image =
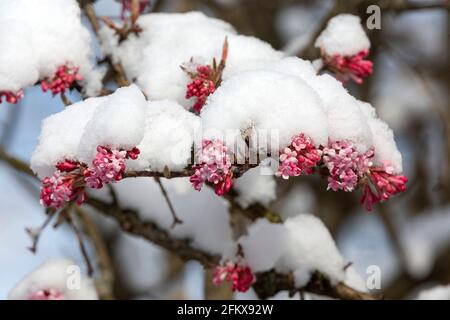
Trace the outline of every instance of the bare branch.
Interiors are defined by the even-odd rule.
[[[171,227],[172,228],[173,228],[178,224],[182,224],[183,222],[178,216],[175,211],[175,210],[166,190],[161,181],[159,177],[154,177],[154,179],[158,185],[165,200],[167,204],[172,215],[173,221]]]

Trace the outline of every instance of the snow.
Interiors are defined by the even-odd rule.
[[[376,149],[374,163],[380,166],[385,160],[393,165],[396,173],[402,172],[402,158],[395,142],[392,130],[381,120],[377,118],[375,110],[370,104],[357,100],[344,88],[340,82],[328,75],[317,75],[311,62],[293,57],[288,57],[267,65],[264,68],[276,71],[299,77],[305,81],[308,85],[316,91],[322,101],[325,112],[327,116],[329,139],[333,141],[344,140],[349,140],[353,142],[358,151],[363,152],[372,146]]]
[[[196,62],[210,64],[214,58],[220,59],[224,40],[228,36],[229,48],[229,58],[224,76],[227,77],[256,60],[273,60],[281,57],[282,53],[274,50],[270,45],[256,38],[238,35],[230,24],[214,18],[210,18],[199,12],[191,12],[187,13],[153,13],[140,16],[138,22],[143,30],[138,36],[132,35],[118,46],[117,39],[110,30],[102,30],[101,35],[103,46],[107,53],[112,53],[114,48],[116,48],[113,58],[122,63],[129,79],[136,79],[136,82],[151,100],[160,100],[167,99],[174,100],[186,107],[192,106],[192,102],[185,99],[186,87],[190,79],[179,66],[193,58]]]
[[[329,232],[320,220],[311,214],[300,214],[295,217],[287,219],[283,224],[273,224],[264,219],[258,220],[248,228],[248,235],[242,236],[238,241],[242,247],[245,259],[254,272],[265,271],[275,268],[278,272],[284,273],[293,272],[295,278],[296,286],[300,287],[306,285],[314,271],[319,271],[328,276],[333,284],[345,280],[344,262]]]
[[[276,199],[276,182],[274,176],[272,175],[263,174],[260,168],[255,168],[246,172],[243,176],[236,180],[234,187],[238,194],[236,200],[244,209],[253,204],[259,203],[265,206],[269,205],[272,201]]]
[[[94,95],[100,91],[102,72],[94,69],[90,61],[92,55],[91,40],[88,30],[82,26],[80,18],[80,10],[76,0],[43,0],[39,1],[27,0],[1,0],[0,5],[0,47],[9,49],[0,52],[0,64],[2,68],[0,75],[0,90],[6,90],[15,91],[35,84],[37,80],[52,76],[58,66],[69,63],[80,68],[79,72],[85,79],[83,83],[85,94]]]
[[[79,282],[80,288],[71,288],[67,285],[71,282],[71,277],[75,276],[75,272],[70,271],[73,269],[78,268],[72,261],[64,259],[52,259],[44,263],[18,283],[16,287],[9,293],[9,299],[14,300],[24,300],[34,293],[40,290],[53,289],[57,289],[62,293],[66,300],[94,300],[98,299],[94,284],[92,280],[82,275]],[[75,280],[73,284],[77,284]]]
[[[51,175],[55,170],[55,164],[66,159],[80,160],[78,154],[78,149],[85,127],[92,117],[94,112],[98,106],[107,100],[107,96],[106,97],[92,98],[84,100],[67,107],[61,112],[51,115],[43,120],[38,144],[35,148],[30,161],[32,170],[41,178]]]
[[[233,145],[241,146],[245,144],[243,135],[247,134],[253,139],[257,137],[262,140],[262,135],[270,134],[270,137],[279,137],[279,144],[260,145],[259,150],[263,152],[269,151],[273,154],[290,143],[293,136],[302,132],[312,138],[313,142],[317,145],[326,143],[328,138],[326,117],[319,96],[300,78],[272,71],[249,71],[239,73],[225,81],[208,100],[201,113],[204,138],[218,138],[222,140],[234,151]],[[252,152],[258,146],[252,145]]]
[[[127,166],[130,170],[144,170],[163,171],[166,165],[172,171],[181,170],[191,161],[191,152],[194,141],[195,134],[199,129],[200,125],[200,121],[199,117],[187,111],[180,105],[173,101],[163,100],[159,101],[148,102],[145,118],[145,133],[143,138],[137,146],[141,152],[137,160],[128,161]]]
[[[118,149],[129,150],[138,145],[143,138],[145,125],[145,111],[148,103],[140,90],[135,84],[129,86],[117,89],[113,94],[109,95],[105,101],[98,105],[91,119],[85,127],[78,149],[78,155],[80,160],[85,163],[89,163],[95,158],[97,146],[107,146]]]
[[[418,293],[417,300],[450,300],[450,286],[439,285],[428,289],[424,290]]]
[[[357,16],[349,14],[340,14],[330,19],[325,28],[316,40],[315,47],[320,48],[325,51],[329,55],[333,55],[352,56],[363,50],[370,49],[370,42],[361,25],[361,19]]]
[[[108,146],[117,148],[130,149],[138,145],[144,136],[146,101],[143,95],[135,85],[117,89],[114,93],[108,96],[92,98],[76,103],[55,114],[43,120],[39,141],[30,160],[32,170],[37,173],[40,178],[51,175],[54,171],[54,166],[65,159],[77,160],[89,164],[95,156],[97,146]]]

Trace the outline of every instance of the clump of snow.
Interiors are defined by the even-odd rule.
[[[35,149],[31,158],[31,168],[37,173],[40,178],[51,175],[54,171],[54,165],[66,159],[89,163],[94,159],[97,152],[97,146],[107,146],[116,148],[131,149],[140,143],[144,135],[146,102],[145,97],[135,85],[118,89],[115,93],[108,96],[92,98],[73,104],[62,111],[47,118],[43,121],[38,144]]]
[[[273,175],[263,174],[260,168],[255,168],[246,172],[243,176],[236,180],[234,187],[238,194],[236,200],[244,209],[252,204],[259,203],[266,206],[272,201],[276,199],[276,183]]]
[[[274,71],[299,78],[305,82],[316,92],[320,99],[327,118],[328,138],[333,141],[346,140],[352,141],[359,152],[366,152],[373,144],[372,133],[364,116],[359,107],[357,100],[349,94],[342,84],[333,77],[329,75],[317,75],[315,70],[311,62],[294,57],[289,57],[275,61],[267,62],[260,64],[248,65],[247,69],[256,71],[269,70]],[[268,91],[264,94],[258,96],[262,100],[267,99]],[[278,94],[274,94],[274,97],[279,98]],[[213,98],[217,94],[213,94]],[[317,144],[314,138],[313,141]]]
[[[370,49],[370,42],[361,25],[361,19],[357,16],[349,14],[341,14],[330,19],[326,27],[316,40],[315,47],[320,48],[325,51],[329,55],[333,55],[352,56],[363,50]]]
[[[0,51],[0,65],[2,66],[0,70],[0,90],[16,92],[28,85],[33,84],[39,79],[38,64],[37,57],[29,47],[32,40],[31,29],[28,25],[12,20],[0,20],[0,44],[2,48],[9,48]],[[14,32],[9,31],[14,29]]]
[[[312,138],[315,145],[326,144],[328,137],[326,116],[319,96],[300,78],[272,71],[250,71],[239,73],[223,82],[214,94],[210,96],[201,113],[204,138],[218,138],[222,140],[233,150],[235,145],[242,146],[246,137],[252,139],[259,138],[259,132],[265,131],[265,135],[278,136],[280,142],[276,145],[272,145],[269,140],[266,146],[260,145],[258,149],[262,152],[270,151],[277,152],[281,148],[290,144],[293,136],[302,133]]]
[[[79,272],[79,266],[75,265],[72,261],[64,259],[52,259],[44,263],[18,283],[15,288],[11,291],[8,298],[12,300],[28,300],[32,295],[41,290],[48,290],[53,289],[59,291],[63,296],[65,300],[94,300],[98,299],[97,293],[93,282],[90,278],[80,275],[81,277],[73,281],[75,272]]]
[[[394,137],[394,133],[385,122],[378,118],[374,107],[369,103],[357,100],[357,102],[360,109],[366,119],[373,137],[373,146],[375,149],[375,155],[373,159],[373,163],[378,166],[382,166],[384,162],[390,163],[394,169],[394,173],[401,173],[403,169],[402,166],[402,157],[397,147]]]
[[[187,111],[180,105],[173,101],[163,100],[159,101],[148,102],[145,118],[145,133],[143,139],[137,147],[141,152],[137,160],[128,161],[127,168],[134,170],[142,170],[163,171],[166,165],[172,171],[183,169],[190,162],[195,133],[199,129],[200,123],[200,118],[192,113]]]
[[[98,105],[91,119],[86,126],[78,148],[78,154],[79,158],[82,162],[89,163],[94,159],[97,152],[97,146],[108,146],[112,148],[129,150],[138,145],[143,140],[145,124],[145,111],[147,106],[147,102],[144,96],[137,86],[133,84],[127,87],[119,88],[104,101]]]
[[[179,67],[193,58],[195,62],[203,64],[210,64],[213,58],[220,59],[224,40],[228,36],[229,48],[229,58],[224,75],[225,77],[239,70],[244,66],[256,60],[272,60],[280,58],[282,53],[275,50],[268,44],[256,38],[238,35],[230,24],[214,18],[210,18],[199,12],[191,12],[187,13],[153,13],[140,16],[138,22],[143,31],[137,36],[132,34],[119,45],[116,37],[111,30],[107,30],[105,25],[101,31],[101,36],[104,50],[123,65],[129,79],[136,79],[136,82],[151,100],[173,99],[187,108],[193,103],[185,98],[186,87],[191,78]]]
[[[429,289],[421,291],[417,296],[417,300],[450,300],[450,285],[445,286],[441,285],[439,285]]]
[[[373,143],[372,139],[372,135],[364,116],[360,110],[355,98],[351,96],[341,83],[331,76],[327,74],[311,78],[307,83],[314,88],[321,98],[327,114],[329,137],[332,141],[348,140],[352,141],[354,145],[359,152],[364,152],[371,147]]]
[[[367,292],[369,291],[367,287],[367,285],[365,279],[358,273],[353,265],[351,265],[346,268],[346,273],[345,271],[346,276],[345,280],[345,284],[352,288],[361,292]]]
[[[66,159],[79,160],[78,149],[85,127],[92,117],[98,105],[109,100],[106,96],[105,97],[91,98],[68,106],[61,112],[54,114],[43,120],[39,141],[31,157],[31,169],[41,178],[51,175],[55,170],[55,164]]]
[[[67,63],[80,68],[79,73],[84,77],[83,88],[87,95],[95,95],[100,91],[102,74],[99,70],[95,70],[89,59],[93,54],[89,32],[81,23],[79,6],[76,0],[42,0],[38,1],[20,0],[1,0],[0,5],[0,24],[4,27],[0,27],[0,47],[9,49],[0,52],[0,64],[2,68],[0,75],[0,90],[13,92],[34,84],[40,79],[51,78],[58,67]]]
[[[301,214],[287,220],[282,224],[274,224],[264,219],[258,220],[248,228],[248,234],[237,240],[242,247],[245,259],[254,272],[265,271],[275,268],[276,271],[283,273],[293,272],[297,286],[301,287],[307,284],[313,272],[318,271],[328,276],[333,284],[345,280],[344,262],[329,232],[320,220],[311,214]]]

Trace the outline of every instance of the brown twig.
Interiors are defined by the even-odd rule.
[[[65,217],[65,221],[71,228],[73,230],[78,242],[79,246],[81,252],[87,268],[88,274],[90,276],[92,276],[94,269],[93,267],[89,256],[83,240],[83,236],[79,229],[73,221],[70,215],[70,213],[67,213],[69,214]]]
[[[164,186],[163,185],[159,177],[154,177],[155,182],[157,183],[166,202],[168,206],[172,216],[173,220],[171,227],[172,228],[173,228],[178,224],[182,224],[183,222],[177,215],[176,213],[173,205]]]
[[[114,284],[114,270],[106,244],[100,232],[95,224],[84,210],[80,206],[75,206],[75,212],[83,226],[84,231],[89,237],[95,249],[98,267],[100,271],[100,278],[97,282],[97,289],[101,298],[110,300],[114,298],[113,292]]]
[[[28,235],[31,237],[32,241],[32,245],[28,248],[32,253],[36,253],[37,251],[37,247],[40,237],[42,233],[49,224],[53,218],[54,216],[54,212],[52,211],[47,211],[47,216],[42,225],[36,228],[27,228],[25,229]]]

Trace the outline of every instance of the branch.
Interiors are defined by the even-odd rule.
[[[136,212],[129,210],[124,210],[110,204],[105,203],[95,198],[91,197],[85,202],[103,214],[116,220],[124,231],[134,235],[139,236],[160,246],[167,250],[175,253],[183,259],[186,260],[196,260],[203,264],[206,267],[215,267],[219,262],[221,258],[199,250],[192,247],[189,240],[183,239],[174,239],[167,231],[162,229],[154,223],[141,221]]]
[[[113,299],[114,277],[113,267],[106,244],[100,232],[95,224],[81,207],[76,206],[75,211],[83,227],[84,232],[88,235],[95,249],[98,267],[100,271],[100,278],[97,282],[97,290],[103,299]]]
[[[135,211],[121,209],[111,204],[105,203],[97,199],[90,197],[86,203],[99,211],[103,214],[116,220],[124,231],[143,238],[160,246],[186,260],[196,260],[202,264],[205,268],[212,268],[220,263],[220,257],[192,247],[189,240],[185,239],[175,239],[166,231],[162,229],[154,223],[141,221]],[[315,273],[308,284],[302,288],[296,288],[292,274],[285,275],[276,273],[272,271],[257,274],[257,281],[253,286],[259,297],[263,299],[270,297],[282,290],[295,291],[306,291],[331,297],[341,299],[356,299],[373,300],[380,297],[375,296],[355,290],[341,283],[333,287],[327,278],[322,275]]]
[[[301,288],[296,288],[293,274],[283,274],[273,271],[270,271],[256,274],[257,282],[252,286],[260,299],[266,299],[273,296],[280,291],[288,291],[292,294],[299,292],[309,292],[314,294],[327,296],[333,298],[345,300],[378,300],[382,297],[367,293],[361,292],[354,289],[341,282],[334,286],[332,286],[329,280],[322,274],[318,272],[313,273],[308,284]]]
[[[172,228],[173,228],[177,225],[175,224],[182,224],[183,222],[177,215],[175,211],[174,207],[170,199],[166,190],[161,181],[159,177],[155,177],[154,179],[159,186],[162,194],[165,199],[166,202],[172,215],[173,221],[171,227]]]
[[[94,10],[92,3],[94,1],[80,1],[80,6],[82,10],[86,16],[95,34],[98,38],[98,33],[100,28],[99,20]],[[131,85],[126,76],[125,72],[121,63],[113,63],[111,57],[108,56],[106,60],[109,64],[111,69],[114,70],[115,80],[118,86],[121,87]],[[98,41],[100,42],[99,38]]]
[[[30,168],[28,164],[21,160],[14,157],[10,155],[0,146],[0,159],[13,168],[18,171],[24,173],[29,176],[36,177],[32,170]]]

